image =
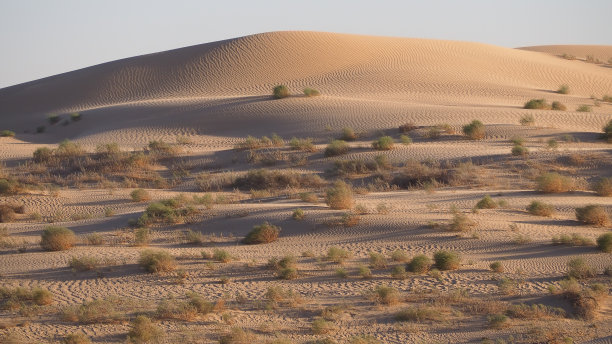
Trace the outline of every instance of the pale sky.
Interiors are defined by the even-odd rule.
[[[289,30],[305,30],[419,38],[431,38],[479,42],[509,47],[555,44],[595,44],[612,45],[612,0],[422,0],[418,1],[364,0],[311,0],[301,1],[214,0],[0,0],[0,88],[118,59],[268,31]]]

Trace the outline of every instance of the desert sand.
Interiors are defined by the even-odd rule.
[[[24,205],[24,212],[0,227],[6,229],[0,254],[0,287],[46,288],[53,296],[52,304],[28,308],[2,305],[0,336],[33,343],[59,342],[74,332],[86,334],[95,343],[125,342],[131,320],[143,313],[166,333],[158,339],[164,343],[213,343],[237,328],[247,331],[250,342],[308,343],[326,339],[340,343],[474,343],[489,342],[544,343],[612,343],[612,298],[603,296],[587,320],[561,291],[568,271],[568,260],[581,257],[594,271],[594,276],[577,281],[584,290],[598,282],[609,295],[612,254],[599,251],[594,240],[612,229],[610,223],[597,227],[577,222],[574,208],[596,203],[612,216],[612,197],[597,196],[589,186],[600,179],[612,177],[612,145],[602,139],[602,129],[612,118],[612,75],[610,46],[547,46],[512,49],[470,42],[365,36],[312,32],[271,32],[124,59],[0,89],[0,130],[13,130],[15,137],[0,137],[0,177],[19,181],[24,187],[14,194],[0,195],[0,204]],[[125,153],[142,151],[153,139],[169,143],[170,152],[144,151],[152,159],[143,171],[96,170],[82,161],[77,168],[62,159],[53,166],[31,160],[39,147],[54,149],[66,138],[82,147],[77,160],[95,155],[98,145],[114,143]],[[255,188],[228,184],[210,190],[200,181],[259,169],[287,171],[323,177],[322,186]],[[129,220],[139,218],[151,202],[178,197],[189,199],[209,194],[214,204],[193,203],[193,211],[174,223],[151,223],[147,242],[139,242]],[[389,258],[398,249],[409,257],[444,250],[459,252],[462,266],[455,270],[392,277],[391,270],[407,263]],[[65,308],[108,297],[119,297],[119,321],[72,321],[64,316]],[[158,305],[163,300],[182,301],[190,290],[219,305],[213,311],[184,320],[159,316]],[[77,245],[65,251],[47,252],[39,246],[41,231],[50,226],[67,227],[77,235]],[[137,262],[145,249],[163,249],[176,257],[179,270],[149,274]],[[356,207],[333,211],[325,202],[326,191],[339,178],[352,184]],[[575,186],[565,193],[536,192],[536,178],[546,172],[557,172],[572,179]],[[404,171],[415,171],[419,165],[452,172],[446,181],[423,178],[409,185],[397,185],[393,178]],[[282,228],[278,240],[257,246],[240,243],[253,226],[266,222]],[[336,160],[372,161],[382,154],[389,161],[370,170],[340,175],[332,171]],[[357,135],[346,154],[328,157],[323,154],[329,141],[340,137],[343,128],[353,128]],[[280,279],[268,260],[289,255],[296,257],[297,279]],[[507,307],[524,303],[559,307],[564,313],[512,316]],[[419,321],[397,321],[397,312],[418,305],[432,307],[439,316]],[[251,150],[235,148],[249,136],[271,136],[275,132],[284,143]],[[366,294],[380,285],[394,287],[401,296],[392,305],[380,304]],[[476,118],[484,124],[487,134],[480,140],[467,139],[461,128]],[[550,217],[530,215],[525,208],[535,199],[552,205],[557,211]],[[530,98],[562,103],[567,110],[523,109]],[[91,257],[101,265],[90,271],[76,271],[68,265],[73,257]],[[553,245],[552,238],[576,234],[591,240],[586,245]],[[275,285],[294,292],[289,301],[270,302],[266,293]],[[353,255],[340,265],[324,258],[332,246],[348,250]],[[287,145],[292,137],[313,139],[313,152],[291,150]],[[326,307],[336,307],[324,331],[313,330],[313,324]],[[465,231],[451,231],[449,222],[459,213],[474,223]],[[396,141],[392,150],[374,150],[371,142],[386,134]],[[512,156],[512,138],[521,137],[530,154]],[[200,254],[224,249],[235,258],[225,263]],[[288,98],[272,99],[272,88],[283,83],[293,94]],[[151,200],[135,203],[129,194],[140,186],[150,194]],[[381,253],[388,260],[385,268],[369,262],[369,252]],[[473,209],[487,194],[498,204],[494,209]],[[402,145],[399,126],[409,123],[416,127],[404,133],[413,142]],[[488,317],[506,313],[504,324],[496,328]],[[298,194],[313,192],[317,200],[305,203]],[[301,93],[308,86],[322,93],[310,98]],[[198,243],[185,237],[188,230],[202,234]],[[364,278],[357,269],[370,265],[372,276]],[[489,265],[499,260],[505,271],[492,272]],[[102,244],[87,243],[93,233],[101,235]],[[342,214],[351,214],[357,223],[341,223]],[[297,207],[305,212],[302,221],[291,217]],[[562,84],[570,87],[567,95],[556,92]],[[604,62],[586,63],[588,54]],[[525,116],[533,116],[534,122],[520,125]],[[572,61],[561,57],[563,53],[578,57]],[[58,123],[51,124],[48,116],[58,116]]]

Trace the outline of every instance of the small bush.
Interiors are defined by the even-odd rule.
[[[611,253],[612,253],[612,233],[607,233],[600,235],[597,239],[597,245],[600,250],[604,252]]]
[[[504,267],[502,263],[498,261],[491,263],[489,266],[492,271],[498,273],[504,272]]]
[[[391,255],[391,259],[396,262],[406,262],[409,260],[409,256],[408,255],[405,251],[401,250],[394,250]]]
[[[496,314],[488,316],[488,324],[490,328],[499,329],[509,326],[508,325],[509,318],[505,315],[501,314]]]
[[[324,152],[324,156],[327,157],[340,156],[338,155],[346,154],[350,149],[349,145],[345,141],[341,140],[333,140],[326,148]]]
[[[59,122],[60,120],[60,119],[59,115],[50,115],[47,117],[50,124],[53,125]]]
[[[566,111],[567,109],[567,107],[565,105],[558,101],[553,101],[551,107],[552,110],[562,111]]]
[[[587,105],[581,105],[577,107],[576,111],[579,112],[592,112],[592,110],[591,106]]]
[[[14,137],[16,133],[10,130],[2,130],[0,133],[0,137]]]
[[[296,279],[299,277],[299,273],[297,269],[293,267],[288,267],[284,268],[281,268],[278,272],[277,274],[278,278],[286,280],[291,280]]]
[[[219,262],[225,263],[230,262],[233,258],[231,254],[228,251],[220,249],[215,249],[212,255],[212,259]]]
[[[553,245],[560,245],[581,246],[590,246],[594,245],[593,240],[587,237],[579,235],[574,233],[571,236],[567,235],[553,236],[552,241]]]
[[[149,228],[145,227],[141,227],[134,230],[134,245],[137,246],[147,246],[151,241],[151,231]]]
[[[519,123],[523,126],[533,126],[535,123],[535,118],[533,115],[529,114],[522,116],[519,121]]]
[[[504,295],[512,295],[516,294],[518,285],[517,281],[513,279],[505,277],[501,277],[497,282],[497,285],[500,293]]]
[[[459,268],[461,260],[459,256],[456,252],[448,251],[439,251],[434,254],[434,261],[437,268],[442,271],[447,270],[454,270]]]
[[[15,180],[11,179],[0,178],[0,195],[14,195],[18,193],[22,190],[22,185],[21,187],[20,183]]]
[[[300,208],[298,208],[293,211],[292,216],[293,219],[299,221],[303,220],[305,215],[304,216],[304,211]]]
[[[347,141],[354,141],[357,137],[357,135],[352,128],[348,127],[344,127],[346,128],[343,128],[341,133],[340,140]]]
[[[340,278],[347,278],[348,276],[348,272],[343,268],[339,268],[335,270],[335,274]]]
[[[309,138],[301,139],[294,137],[289,141],[289,147],[293,150],[300,150],[310,152],[314,152],[317,150],[316,149],[313,143],[313,139]]]
[[[62,317],[64,320],[78,322],[87,324],[102,323],[115,323],[122,319],[121,314],[117,311],[119,300],[111,299],[96,299],[96,300],[85,302],[80,305],[66,307],[62,312]]]
[[[415,322],[434,321],[438,321],[442,320],[442,315],[438,309],[428,306],[414,306],[402,310],[396,313],[394,317],[396,321],[405,321]]]
[[[349,209],[353,207],[354,203],[353,193],[351,188],[348,184],[340,180],[335,182],[333,187],[328,189],[326,192],[326,202],[329,207],[336,210],[343,209]]]
[[[246,331],[238,327],[234,327],[228,334],[222,336],[219,341],[219,344],[239,344],[256,343],[256,335],[250,331]]]
[[[481,200],[477,202],[476,207],[478,209],[493,209],[498,207],[498,205],[489,195],[485,195]]]
[[[607,213],[603,207],[598,205],[587,205],[587,206],[575,209],[577,220],[583,223],[599,227],[604,227],[610,224],[610,219]]]
[[[320,94],[320,92],[318,90],[310,88],[305,88],[303,91],[306,96],[308,97],[312,97],[319,96]]]
[[[595,271],[584,259],[580,258],[574,258],[567,263],[568,267],[568,271],[567,275],[569,278],[580,279],[585,279],[590,278],[595,276]]]
[[[151,200],[151,197],[149,193],[145,190],[141,188],[132,191],[130,194],[132,201],[137,202],[143,202]]]
[[[399,132],[402,134],[404,134],[414,130],[418,128],[417,127],[414,123],[410,122],[411,123],[406,123],[399,126]]]
[[[352,254],[348,251],[344,249],[337,247],[331,247],[328,251],[326,256],[326,260],[341,264],[346,260],[352,257]]]
[[[288,87],[284,85],[278,85],[273,88],[273,98],[276,99],[280,99],[285,98],[290,96],[290,93]]]
[[[592,185],[592,190],[595,191],[598,196],[611,197],[612,197],[612,178],[602,178],[596,182]]]
[[[370,266],[375,269],[385,269],[387,266],[387,260],[383,254],[375,252],[369,252],[369,256]]]
[[[75,245],[76,241],[76,237],[74,232],[64,227],[57,227],[51,226],[44,229],[41,235],[41,240],[40,244],[43,249],[49,251],[61,251],[69,249]]]
[[[473,140],[479,140],[484,138],[486,133],[484,124],[481,122],[477,120],[473,120],[470,124],[464,126],[463,129],[463,133],[469,138]]]
[[[272,225],[267,222],[262,223],[262,224],[254,226],[253,228],[246,236],[243,240],[243,243],[248,244],[258,244],[269,243],[273,242],[277,240],[281,230],[281,228],[277,226]]]
[[[16,217],[15,207],[5,204],[0,204],[0,223],[6,223],[14,221]]]
[[[82,119],[82,115],[81,114],[77,112],[78,113],[72,113],[70,114],[70,118],[73,122],[80,121]]]
[[[158,341],[164,334],[162,329],[157,325],[152,322],[151,319],[143,315],[138,315],[131,323],[131,328],[127,336],[127,341],[130,343],[146,343]]]
[[[89,256],[83,256],[78,258],[76,257],[72,257],[68,264],[70,268],[78,272],[94,270],[100,266],[100,262],[97,258]]]
[[[575,182],[569,177],[563,176],[555,172],[549,172],[541,175],[536,178],[536,190],[545,193],[559,193],[571,191],[575,189]]]
[[[432,260],[428,257],[425,255],[416,255],[407,265],[407,270],[414,273],[422,274],[428,272],[432,264]]]
[[[557,93],[562,94],[569,94],[570,90],[568,85],[566,84],[562,84],[557,91]]]
[[[90,339],[86,334],[82,333],[72,333],[65,337],[62,342],[64,344],[90,344],[92,343]]]
[[[407,277],[407,273],[405,267],[400,265],[396,265],[398,266],[394,266],[391,271],[391,277],[397,279],[404,279]]]
[[[453,218],[449,224],[448,229],[449,231],[460,232],[464,232],[468,231],[477,224],[466,215],[461,213],[455,213],[453,217]]]
[[[342,214],[340,220],[340,224],[345,227],[352,227],[357,225],[361,221],[361,217],[357,214],[351,212],[347,212],[347,213]]]
[[[376,303],[381,304],[388,305],[392,305],[396,304],[400,302],[400,294],[398,290],[392,287],[388,286],[384,286],[380,285],[373,290],[369,292],[370,296]]]
[[[376,140],[376,141],[372,142],[372,147],[377,150],[389,150],[393,149],[394,143],[393,138],[389,136],[383,136]]]
[[[529,152],[528,148],[521,145],[514,145],[512,149],[511,150],[511,154],[514,156],[525,156],[529,154]]]
[[[174,257],[165,251],[159,250],[145,250],[140,253],[139,263],[147,272],[154,273],[165,272],[169,272],[175,270],[177,265]]]
[[[539,201],[534,200],[528,205],[526,209],[530,214],[538,216],[544,216],[549,217],[555,214],[555,208],[553,205],[549,204]]]
[[[315,335],[327,334],[332,332],[336,330],[336,329],[335,325],[331,322],[328,321],[323,318],[318,318],[313,321],[312,326],[312,330]]]
[[[547,110],[551,109],[551,106],[547,103],[545,99],[532,99],[530,100],[524,104],[524,109],[532,109]]]
[[[400,142],[404,145],[409,145],[413,143],[413,141],[409,136],[405,135],[400,135]]]
[[[604,138],[606,139],[608,143],[612,143],[612,120],[611,120],[604,126],[603,130],[604,134]]]

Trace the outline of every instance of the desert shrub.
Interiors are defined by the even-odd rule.
[[[147,147],[151,152],[164,155],[172,155],[177,152],[177,148],[168,143],[167,143],[162,140],[152,140],[154,141],[150,141]]]
[[[10,130],[2,130],[0,133],[0,137],[14,137],[16,133]]]
[[[61,314],[63,319],[69,321],[78,322],[86,324],[111,323],[115,323],[121,320],[122,316],[118,310],[118,305],[120,301],[116,299],[96,299],[92,301],[87,301],[80,305],[74,306],[69,306],[63,309]]]
[[[438,251],[434,254],[434,258],[435,266],[440,270],[454,270],[459,268],[461,260],[457,252],[447,251],[441,250],[443,251]]]
[[[335,270],[335,274],[340,278],[347,278],[348,276],[348,272],[343,268],[339,268]]]
[[[375,252],[369,252],[369,258],[370,266],[375,269],[385,269],[387,266],[387,260],[385,256],[383,254]]]
[[[580,258],[574,258],[567,262],[568,268],[567,276],[570,278],[579,279],[583,279],[590,278],[595,276],[595,271],[584,259]]]
[[[562,84],[557,91],[557,93],[562,94],[569,94],[570,90],[568,85],[566,84]]]
[[[375,302],[379,304],[389,305],[393,305],[399,303],[401,295],[398,290],[393,287],[387,286],[379,285],[372,290],[368,293],[371,299]]]
[[[82,115],[80,113],[76,112],[77,113],[71,113],[70,115],[70,119],[75,122],[78,121],[80,121],[82,119]]]
[[[461,213],[454,213],[453,218],[449,224],[448,229],[450,231],[459,232],[463,232],[468,231],[477,224],[466,215]]]
[[[497,283],[498,289],[501,294],[506,295],[511,295],[516,294],[518,285],[518,282],[515,280],[507,277],[503,277],[499,279],[498,278]]]
[[[177,264],[174,257],[165,251],[159,250],[151,250],[147,249],[140,253],[139,263],[146,271],[151,273],[168,272],[175,270]]]
[[[538,216],[544,216],[549,217],[555,214],[555,208],[553,205],[545,203],[540,201],[534,200],[528,205],[526,209],[530,214]]]
[[[35,150],[33,154],[33,160],[38,163],[45,163],[49,161],[52,157],[53,156],[53,152],[50,148],[44,147],[40,147]]]
[[[86,240],[87,244],[92,245],[100,245],[104,244],[104,237],[99,233],[93,233],[86,236]]]
[[[502,263],[498,261],[491,263],[489,266],[492,271],[498,273],[500,273],[504,271],[504,267]]]
[[[342,129],[342,131],[339,140],[348,141],[354,141],[357,137],[357,135],[353,129],[349,127],[346,127]]]
[[[134,242],[135,246],[147,246],[151,241],[151,231],[149,228],[145,227],[141,227],[134,230]]]
[[[408,321],[413,322],[434,321],[438,321],[442,320],[442,315],[439,310],[433,307],[429,306],[413,306],[402,310],[396,313],[394,317],[396,321]]]
[[[499,329],[509,326],[508,325],[509,318],[505,315],[501,314],[496,314],[488,316],[487,321],[488,319],[488,325],[490,328]]]
[[[432,260],[428,257],[425,255],[415,255],[410,261],[407,265],[407,270],[414,273],[422,274],[428,272],[432,264]]]
[[[561,308],[552,307],[542,304],[533,304],[529,305],[527,304],[521,303],[519,304],[513,304],[508,307],[505,313],[509,316],[513,318],[520,319],[533,319],[533,320],[550,317],[562,317],[565,315],[565,311]]]
[[[594,245],[594,241],[587,237],[579,235],[574,233],[575,234],[569,235],[552,236],[552,243],[555,245],[560,245],[583,246],[590,246]]]
[[[608,197],[612,197],[612,178],[602,178],[595,182],[592,186],[592,190],[596,192],[597,195],[602,196]]]
[[[68,264],[70,268],[76,271],[88,271],[96,269],[101,264],[97,258],[90,256],[83,256],[81,257],[72,257]]]
[[[18,287],[19,288],[0,287],[0,309],[9,310],[19,310],[28,307],[50,305],[53,301],[53,294],[46,289],[38,288],[27,289]]]
[[[391,271],[391,277],[397,279],[404,279],[407,277],[407,273],[405,267],[401,265],[396,265],[398,266],[394,266]]]
[[[69,249],[76,244],[76,237],[74,232],[64,227],[51,226],[44,229],[41,235],[41,240],[40,244],[43,249],[49,251],[60,251]]]
[[[59,122],[60,120],[60,119],[59,115],[57,115],[51,114],[53,115],[48,115],[48,117],[47,118],[50,124],[53,125]]]
[[[349,227],[356,226],[361,221],[361,217],[359,215],[352,212],[348,212],[341,215],[339,223],[343,226],[345,227]]]
[[[58,147],[54,152],[58,157],[63,158],[72,158],[80,156],[85,153],[82,147],[77,143],[71,141],[66,139],[59,143]]]
[[[318,318],[313,321],[311,326],[312,330],[313,333],[317,335],[330,333],[336,330],[336,327],[333,322],[327,321],[326,319],[322,318]]]
[[[346,260],[352,257],[352,253],[344,249],[337,247],[330,247],[325,258],[326,258],[326,260],[341,264]]]
[[[604,134],[604,138],[606,139],[608,143],[612,143],[612,120],[611,120],[604,126],[603,130]]]
[[[305,215],[304,216],[304,211],[300,208],[298,208],[293,211],[292,216],[293,219],[299,221],[303,220]]]
[[[391,259],[396,262],[407,262],[409,259],[408,253],[402,250],[401,250],[397,249],[399,250],[394,250],[391,255]]]
[[[547,148],[550,149],[557,149],[558,147],[558,142],[554,139],[549,139],[547,142]]]
[[[248,244],[258,244],[269,243],[273,242],[277,240],[281,230],[281,228],[277,226],[269,224],[267,221],[261,224],[254,226],[252,230],[247,234],[243,240],[243,243]]]
[[[315,203],[319,200],[316,194],[311,192],[303,192],[298,195],[301,201],[309,203]]]
[[[412,139],[409,136],[405,135],[400,135],[400,142],[405,145],[409,145],[413,143]]]
[[[320,92],[318,90],[310,88],[305,88],[303,91],[306,96],[309,97],[319,96],[320,94]]]
[[[555,172],[548,172],[541,175],[536,178],[536,190],[540,192],[547,193],[559,193],[571,191],[575,189],[575,182],[569,177],[563,176]]]
[[[354,201],[352,189],[348,184],[340,180],[334,183],[333,187],[328,189],[326,192],[326,202],[328,206],[332,209],[350,209],[354,205]]]
[[[372,142],[372,147],[376,150],[389,150],[393,149],[394,143],[393,138],[389,136],[383,136]]]
[[[284,85],[278,85],[273,88],[273,98],[276,99],[280,99],[285,98],[290,96],[290,93],[288,87]]]
[[[127,336],[127,341],[130,343],[147,343],[157,341],[164,335],[163,330],[157,325],[152,322],[151,319],[143,315],[138,315],[131,323],[131,328]]]
[[[551,107],[546,101],[545,99],[532,99],[530,100],[524,104],[524,109],[534,109],[545,110],[549,110]]]
[[[197,245],[203,245],[206,241],[206,237],[202,232],[196,231],[189,229],[185,234],[185,242],[190,244]]]
[[[327,157],[337,156],[339,155],[346,154],[349,150],[350,148],[346,141],[340,140],[333,140],[326,148],[324,152],[324,156]]]
[[[600,235],[597,239],[597,245],[600,250],[604,252],[611,253],[612,251],[612,233],[607,233]]]
[[[249,331],[247,331],[237,327],[233,327],[228,334],[221,336],[220,341],[219,339],[219,344],[240,344],[253,343],[257,342],[255,334]]]
[[[591,112],[592,110],[591,106],[582,104],[584,105],[579,105],[576,110],[578,112]]]
[[[567,107],[565,105],[558,101],[553,101],[551,107],[552,110],[565,111],[567,110]]]
[[[464,126],[463,129],[463,133],[469,138],[473,140],[479,140],[484,138],[486,133],[484,124],[481,122],[477,120],[473,120],[470,124]]]
[[[13,195],[19,193],[22,189],[22,187],[19,182],[13,179],[0,178],[0,195]]]
[[[159,303],[156,312],[156,317],[163,319],[176,319],[189,321],[194,319],[199,315],[205,315],[211,312],[215,309],[216,305],[206,300],[201,296],[194,292],[188,292],[186,295],[187,300],[179,300],[172,298],[166,299]]]
[[[523,126],[531,126],[535,124],[535,118],[533,115],[529,114],[522,116],[519,121],[519,123]]]
[[[299,273],[297,269],[293,267],[286,267],[288,268],[283,268],[279,270],[277,274],[278,278],[286,280],[290,280],[295,279],[299,277]]]
[[[319,187],[325,184],[325,181],[317,175],[311,174],[301,174],[293,172],[280,171],[276,170],[271,171],[266,169],[259,169],[257,170],[249,170],[246,175],[236,178],[233,184],[234,187],[247,190],[259,190],[272,189],[291,188]]]
[[[65,344],[90,344],[92,343],[90,339],[87,335],[83,333],[77,332],[78,333],[74,333],[70,334],[63,339],[62,343]]]
[[[365,174],[370,173],[377,170],[378,166],[377,162],[366,162],[362,160],[336,160],[333,167],[331,171],[337,175],[344,176],[348,176],[358,174]]]
[[[315,152],[317,150],[316,149],[313,143],[313,139],[311,138],[307,138],[299,139],[295,137],[293,137],[289,142],[289,147],[293,150],[299,150],[311,152]]]
[[[498,205],[489,195],[485,195],[481,200],[477,202],[476,207],[478,209],[493,209],[498,207]]]
[[[521,145],[514,145],[512,149],[511,150],[511,154],[514,156],[525,156],[529,154],[529,152],[528,148]]]
[[[16,218],[16,214],[15,209],[13,206],[6,204],[0,204],[0,223],[6,223],[14,221]]]
[[[151,198],[150,194],[145,190],[141,188],[132,191],[130,194],[132,201],[136,202],[140,202],[149,201]]]
[[[225,263],[230,262],[233,258],[231,254],[227,251],[222,249],[215,249],[212,255],[212,259],[219,262]]]
[[[578,208],[577,207],[575,211],[577,220],[583,223],[599,227],[604,227],[610,224],[610,218],[605,210],[602,206],[596,205],[586,205],[588,206]]]
[[[414,123],[410,122],[408,123],[407,123],[400,125],[398,129],[401,134],[404,134],[414,130],[418,128],[417,127]]]

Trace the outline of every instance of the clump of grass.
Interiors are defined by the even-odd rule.
[[[215,305],[208,301],[198,294],[194,292],[190,292],[186,294],[187,300],[178,300],[174,298],[166,299],[159,303],[156,312],[156,317],[163,319],[175,319],[189,321],[193,320],[200,315],[205,315],[211,312],[215,309]]]
[[[591,106],[582,104],[584,105],[579,105],[576,110],[578,112],[592,112],[592,110]]]
[[[397,249],[399,250],[394,250],[391,255],[391,259],[396,262],[407,262],[409,259],[409,254],[402,250]]]
[[[492,271],[498,273],[504,272],[504,267],[502,263],[498,261],[491,263],[489,266]]]
[[[536,190],[540,192],[547,193],[559,193],[571,191],[575,189],[575,184],[574,180],[569,177],[563,176],[558,173],[554,172],[548,172],[541,175],[536,178]]]
[[[476,207],[478,209],[493,209],[498,207],[498,204],[492,199],[490,195],[485,195],[482,199],[477,202]]]
[[[411,322],[438,321],[442,320],[443,317],[440,311],[436,308],[429,306],[413,306],[402,310],[396,313],[394,317],[396,321]]]
[[[325,260],[331,261],[335,263],[341,264],[348,259],[352,257],[352,253],[347,250],[337,247],[330,247],[325,258],[327,259]]]
[[[298,208],[293,211],[292,216],[293,219],[299,221],[303,220],[305,215],[304,216],[304,211],[300,208]]]
[[[400,133],[403,134],[407,133],[416,129],[417,129],[417,126],[413,123],[411,122],[400,125],[398,128]]]
[[[500,314],[496,314],[488,316],[487,321],[488,321],[488,325],[490,328],[499,329],[509,326],[508,321],[509,323],[509,319],[506,315]]]
[[[34,306],[43,306],[53,303],[53,294],[46,289],[38,288],[28,289],[17,287],[19,288],[0,287],[0,308],[2,309],[15,311]]]
[[[116,323],[123,318],[118,309],[118,305],[121,301],[117,299],[110,298],[106,299],[96,299],[92,301],[87,301],[80,305],[67,307],[62,310],[62,319],[69,321],[78,322],[86,324],[103,323]]]
[[[505,313],[509,316],[513,318],[522,319],[539,319],[551,317],[562,317],[565,315],[565,311],[563,309],[549,306],[542,304],[533,304],[529,305],[527,304],[522,303],[510,305],[507,309]]]
[[[340,278],[347,278],[348,276],[348,272],[343,268],[339,268],[335,270],[335,274]]]
[[[526,114],[520,118],[519,123],[523,126],[533,126],[535,123],[535,117],[531,114]]]
[[[568,94],[570,93],[570,89],[568,85],[567,84],[563,84],[558,88],[557,93],[562,94]]]
[[[587,237],[575,233],[571,235],[567,235],[553,236],[552,241],[553,245],[560,245],[583,246],[590,246],[594,245],[594,241]]]
[[[597,245],[600,250],[604,252],[611,253],[612,251],[612,233],[607,233],[600,235],[597,239]]]
[[[529,152],[528,148],[521,145],[514,145],[511,150],[511,154],[514,156],[525,156],[529,154]]]
[[[309,203],[315,203],[319,201],[319,200],[316,194],[311,192],[304,192],[299,194],[299,197],[301,201]]]
[[[463,133],[469,138],[473,140],[479,140],[484,138],[486,134],[485,127],[483,123],[478,120],[473,120],[472,122],[468,124],[463,127]]]
[[[466,215],[458,212],[453,215],[453,219],[451,221],[448,226],[448,231],[460,232],[464,232],[468,231],[477,224]]]
[[[305,88],[303,91],[304,94],[308,97],[312,97],[319,96],[321,94],[318,90],[310,88]]]
[[[608,143],[612,143],[612,120],[610,120],[603,128],[604,137],[607,141]]]
[[[76,241],[76,237],[73,231],[67,228],[55,226],[51,226],[44,229],[41,235],[41,240],[40,244],[43,249],[49,251],[61,251],[69,249],[75,245]]]
[[[228,334],[222,335],[219,341],[219,344],[235,344],[256,343],[257,336],[253,332],[237,327],[233,327]]]
[[[127,339],[128,343],[147,343],[159,341],[164,335],[163,329],[151,321],[151,319],[143,315],[138,315],[131,323],[131,328],[127,335]]]
[[[83,256],[81,257],[72,257],[68,264],[73,270],[81,272],[86,271],[95,270],[101,265],[99,260],[97,258],[90,256]]]
[[[432,264],[432,260],[428,257],[425,255],[415,255],[410,261],[407,265],[407,270],[411,272],[420,274],[427,273],[429,270]]]
[[[372,290],[368,292],[369,297],[375,302],[379,304],[388,305],[393,305],[399,303],[401,296],[399,292],[396,288],[388,286],[379,285]]]
[[[591,204],[584,207],[576,208],[576,216],[577,220],[586,224],[592,225],[598,227],[604,227],[610,225],[610,218],[606,211],[603,207],[599,205],[595,205]]]
[[[450,251],[440,250],[442,251],[437,251],[434,255],[434,261],[437,268],[442,271],[447,270],[455,270],[459,268],[461,260],[460,256],[456,252]]]
[[[524,109],[532,109],[547,110],[551,109],[551,106],[547,103],[545,99],[532,99],[530,100],[524,104]]]
[[[0,137],[14,137],[16,133],[10,130],[2,130],[0,133]]]
[[[369,252],[369,258],[370,266],[374,269],[385,269],[387,266],[387,261],[386,257],[382,254],[377,252]]]
[[[226,263],[230,262],[233,258],[234,259],[232,255],[227,251],[222,249],[215,249],[212,255],[212,259],[219,262]]]
[[[85,334],[80,332],[76,332],[68,335],[63,339],[62,343],[65,344],[91,344],[92,342],[90,338]]]
[[[400,135],[400,142],[404,145],[409,145],[413,143],[413,140],[407,135]]]
[[[357,137],[357,135],[353,129],[349,127],[346,127],[342,129],[342,131],[339,140],[346,141],[354,141]]]
[[[317,150],[316,149],[313,143],[313,139],[311,138],[299,138],[293,137],[289,142],[289,147],[293,150],[298,150],[310,152],[314,152]]]
[[[325,148],[324,155],[325,157],[329,157],[338,156],[344,154],[346,154],[350,149],[349,145],[343,140],[334,140]]]
[[[137,202],[143,202],[151,200],[151,197],[149,193],[145,190],[141,188],[132,191],[130,194],[132,201]]]
[[[285,98],[290,96],[290,92],[287,86],[283,85],[278,85],[273,88],[273,98],[276,99],[280,99]]]
[[[565,105],[558,101],[553,101],[551,107],[552,110],[562,111],[566,111],[567,109],[567,107]]]
[[[383,136],[372,142],[372,146],[375,150],[379,150],[384,151],[393,149],[394,143],[393,138],[389,136]]]
[[[361,217],[359,215],[352,212],[348,212],[343,214],[342,214],[339,222],[342,226],[347,227],[352,227],[357,225],[361,221]]]
[[[540,201],[534,200],[528,205],[526,209],[530,214],[538,216],[544,216],[549,217],[555,214],[555,208],[553,205],[545,203]]]
[[[579,279],[584,279],[591,278],[595,276],[595,271],[584,259],[580,258],[574,258],[567,262],[568,268],[567,276],[570,278]]]
[[[165,251],[159,250],[148,250],[150,249],[142,251],[140,254],[139,263],[147,272],[153,273],[168,272],[175,270],[177,265],[174,257]]]
[[[354,203],[352,188],[346,183],[340,180],[339,180],[334,183],[333,187],[328,189],[326,192],[326,202],[328,206],[332,209],[349,209],[353,207]]]
[[[317,175],[313,174],[301,174],[293,172],[282,171],[276,170],[259,169],[255,170],[250,170],[246,175],[236,178],[233,184],[234,187],[247,190],[262,190],[288,188],[319,187],[325,184],[325,181]]]
[[[336,327],[333,322],[328,321],[325,319],[321,317],[314,320],[311,325],[312,331],[315,335],[327,334],[335,331]]]
[[[372,278],[372,272],[368,266],[364,265],[359,265],[357,271],[358,274],[361,278],[366,279]]]
[[[591,188],[598,196],[611,197],[612,197],[612,178],[600,178],[597,182],[593,183],[593,184]]]
[[[408,275],[404,266],[400,265],[396,265],[398,266],[394,266],[391,271],[391,277],[395,279],[405,279]]]
[[[281,229],[280,227],[271,224],[267,222],[262,223],[262,224],[254,226],[252,230],[247,234],[243,240],[243,243],[251,245],[252,244],[261,244],[274,242],[278,239]]]
[[[516,294],[518,285],[517,281],[513,279],[506,277],[502,277],[497,281],[497,285],[500,293],[504,295],[511,295]]]

